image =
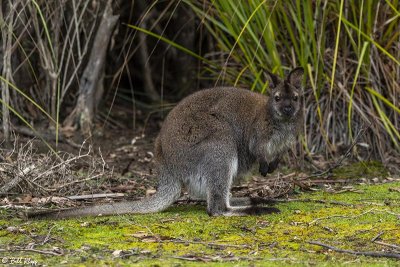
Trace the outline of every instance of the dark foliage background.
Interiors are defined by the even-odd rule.
[[[331,1],[254,1],[250,2],[204,1],[143,1],[65,0],[43,1],[4,0],[1,4],[0,74],[1,79],[2,131],[4,139],[8,141],[11,131],[23,126],[37,134],[47,129],[58,139],[67,131],[89,135],[98,122],[116,127],[126,126],[134,130],[138,123],[138,114],[167,112],[181,98],[199,89],[217,84],[236,85],[268,93],[267,78],[263,69],[268,69],[280,75],[299,64],[307,70],[309,81],[306,87],[306,113],[307,123],[301,143],[295,152],[311,159],[317,154],[330,158],[340,157],[351,145],[357,132],[366,125],[370,127],[352,149],[351,154],[359,160],[378,159],[387,162],[399,157],[399,105],[400,101],[399,84],[400,71],[399,54],[400,46],[399,1],[361,1],[354,3]],[[184,51],[181,46],[190,51],[194,56]]]

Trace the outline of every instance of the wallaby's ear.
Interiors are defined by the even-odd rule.
[[[265,70],[268,75],[269,75],[270,79],[270,88],[275,88],[281,81],[281,80],[278,76],[267,70]]]
[[[287,82],[288,82],[292,85],[298,88],[301,88],[302,82],[303,82],[304,70],[302,67],[298,67],[294,69],[289,73],[289,74],[287,78]]]

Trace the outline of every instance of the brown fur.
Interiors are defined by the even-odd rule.
[[[252,214],[262,214],[279,211],[275,208],[252,206],[256,201],[248,199],[229,199],[229,193],[232,182],[250,170],[255,163],[260,162],[260,172],[264,175],[272,171],[277,167],[280,157],[296,139],[298,133],[303,124],[302,115],[302,95],[301,84],[303,77],[303,69],[294,69],[284,81],[271,74],[273,88],[269,97],[247,90],[234,88],[215,88],[203,90],[193,94],[184,99],[169,113],[155,142],[155,153],[159,166],[159,184],[157,192],[154,196],[138,201],[101,205],[76,209],[41,215],[43,217],[62,218],[92,215],[104,215],[134,213],[145,213],[161,211],[171,205],[180,196],[182,185],[186,186],[192,196],[207,199],[207,210],[210,215],[221,215],[228,216]]]

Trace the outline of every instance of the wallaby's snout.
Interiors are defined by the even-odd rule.
[[[282,111],[283,115],[285,115],[287,117],[291,117],[293,114],[294,109],[293,108],[291,105],[286,105],[288,106],[284,106]]]

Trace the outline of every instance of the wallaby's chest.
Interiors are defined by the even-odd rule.
[[[272,134],[268,140],[263,140],[266,157],[268,161],[272,161],[273,160],[281,153],[287,150],[296,140],[296,129],[291,125],[286,125],[274,130]]]

